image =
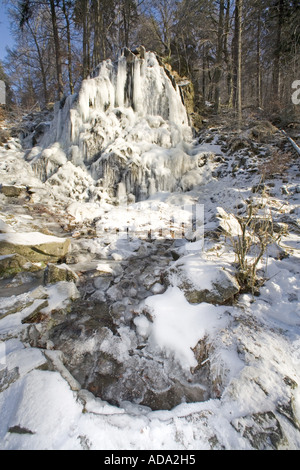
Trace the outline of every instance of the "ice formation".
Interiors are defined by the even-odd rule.
[[[173,78],[160,62],[155,54],[140,47],[134,53],[124,48],[116,63],[107,60],[100,64],[90,77],[83,81],[79,94],[67,97],[64,104],[56,103],[55,116],[50,128],[40,145],[31,151],[28,158],[36,172],[43,181],[50,179],[52,183],[57,184],[51,177],[60,170],[61,174],[67,163],[82,168],[111,196],[115,196],[121,199],[131,194],[139,201],[161,191],[187,190],[202,182],[205,177],[202,161],[205,151],[194,146],[192,142],[192,132],[179,87]]]

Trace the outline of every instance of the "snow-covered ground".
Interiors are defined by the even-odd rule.
[[[203,132],[203,141],[159,146],[153,140],[147,152],[145,140],[140,156],[149,178],[157,171],[162,178],[158,187],[136,202],[133,197],[125,203],[129,180],[119,185],[117,195],[97,183],[92,166],[68,158],[57,143],[52,155],[53,141],[43,153],[40,148],[24,153],[13,139],[7,148],[0,148],[0,183],[23,188],[26,195],[10,196],[0,193],[0,241],[38,248],[46,241],[71,240],[71,250],[60,269],[75,271],[75,278],[44,285],[41,274],[46,266],[34,260],[14,277],[0,280],[0,449],[203,450],[300,449],[300,224],[299,158],[294,156],[284,174],[275,174],[265,180],[265,193],[252,191],[262,180],[258,169],[268,145],[256,145],[257,153],[246,148],[230,153],[224,129],[214,129]],[[209,301],[189,302],[185,289],[214,291],[216,283],[229,284],[234,289],[235,259],[231,239],[240,229],[233,215],[244,210],[248,198],[272,214],[273,224],[286,229],[280,240],[270,245],[258,265],[259,271],[266,279],[258,294],[244,293],[221,303]],[[82,386],[80,374],[73,363],[95,352],[123,365],[118,384],[132,377],[132,389],[140,376],[151,392],[160,386],[162,395],[171,390],[168,380],[181,380],[192,397],[193,389],[202,400],[184,399],[168,410],[145,406],[137,388],[137,399],[128,400],[120,388],[117,405],[93,394]],[[89,322],[88,299],[109,305],[116,314],[113,326],[102,325],[103,318],[95,318],[102,328],[94,330]],[[143,136],[160,126],[174,137],[174,128],[166,124],[167,116],[150,126],[151,116],[139,121],[129,123],[132,132],[140,122],[140,149]],[[87,87],[82,90],[80,105],[83,116],[72,117],[88,122],[89,112],[84,97],[98,101],[97,88]],[[173,170],[170,155],[176,160],[176,190],[163,189],[163,181],[170,182]],[[62,328],[60,343],[55,343],[58,334],[54,327],[61,324],[73,328],[69,339]],[[160,72],[151,55],[151,74],[147,77],[153,87],[153,74]],[[121,149],[125,139],[123,131],[121,140],[116,137],[116,148]],[[113,92],[108,77],[104,75],[108,95]],[[135,157],[129,152],[124,159],[132,165]],[[117,78],[123,83],[124,63]],[[165,78],[160,77],[161,91],[165,86]],[[182,118],[182,109],[177,107],[178,120]],[[72,305],[80,305],[80,311],[72,311]],[[143,364],[143,369],[134,370],[135,364]],[[142,184],[142,175],[133,185]],[[0,262],[10,255],[1,254]],[[65,348],[63,354],[56,344]],[[128,140],[133,145],[132,133]]]
[[[72,387],[58,370],[42,370],[47,361],[44,350],[32,347],[22,339],[29,324],[22,324],[22,319],[28,315],[30,306],[0,319],[1,351],[1,368],[12,375],[18,366],[18,378],[9,380],[6,387],[3,374],[0,398],[1,416],[0,437],[1,449],[209,449],[213,448],[238,449],[251,449],[254,441],[267,448],[300,449],[300,394],[298,386],[300,382],[299,235],[291,231],[283,237],[281,245],[290,255],[282,260],[267,256],[267,281],[256,298],[244,293],[234,306],[216,306],[204,303],[190,305],[177,285],[172,285],[163,293],[148,297],[145,301],[152,312],[152,323],[141,313],[135,320],[137,332],[148,340],[153,348],[157,348],[174,357],[186,368],[195,367],[196,360],[192,350],[200,339],[208,335],[214,346],[209,357],[211,374],[215,377],[215,386],[221,385],[220,395],[202,402],[181,404],[170,410],[155,410],[125,401],[120,407],[113,406],[85,391]],[[154,205],[166,209],[169,200],[197,201],[204,205],[207,228],[212,227],[217,207],[229,209],[241,198],[249,196],[255,179],[245,179],[245,172],[241,171],[234,179],[229,175],[211,182],[188,194],[160,194],[153,199],[133,206],[130,213],[138,222],[142,212],[144,219],[150,221]],[[182,255],[186,265],[198,280],[197,273],[209,282],[205,272],[205,262],[208,274],[213,263],[218,263],[224,266],[233,261],[233,255],[223,239],[212,241],[208,236],[202,249],[187,241],[188,251]],[[289,170],[287,188],[289,194],[281,195],[282,180],[276,178],[272,196],[273,208],[280,206],[280,217],[291,212],[298,214],[299,192],[294,192],[296,165]],[[36,221],[21,214],[5,211],[5,201],[2,197],[1,219],[16,231],[20,226],[24,232]],[[116,258],[126,259],[126,254],[112,237],[110,249]],[[23,154],[1,150],[1,162],[12,158],[21,163]],[[106,207],[106,224],[110,216],[114,228],[120,208]],[[85,240],[95,250],[104,248],[99,237]],[[7,298],[2,291],[1,310],[5,309],[6,303],[17,299]],[[140,240],[135,238],[135,247],[127,245],[128,254],[140,244]],[[27,292],[18,296],[21,303],[31,294]],[[198,256],[198,263],[191,263],[190,256]],[[21,184],[29,177],[23,172]],[[52,285],[53,296],[58,290]],[[89,204],[86,213],[90,214]]]

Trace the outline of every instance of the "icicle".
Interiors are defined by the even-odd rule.
[[[124,105],[125,84],[126,82],[126,70],[127,64],[125,56],[121,56],[118,60],[117,82],[116,85],[116,106],[119,107],[125,106]]]
[[[171,76],[159,63],[155,54],[141,48],[132,52],[125,48],[115,64],[108,60],[100,64],[91,77],[83,81],[78,96],[68,97],[63,107],[57,103],[50,132],[43,143],[42,148],[50,148],[55,142],[59,142],[61,148],[72,163],[85,169],[95,179],[102,179],[104,187],[120,200],[130,193],[142,200],[159,191],[172,191],[181,187],[188,188],[196,181],[201,181],[192,172],[198,172],[198,156],[187,154],[182,144],[183,139],[192,139],[192,133],[188,123],[187,114],[181,99],[179,90]]]

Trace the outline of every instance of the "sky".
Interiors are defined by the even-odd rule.
[[[7,46],[12,47],[14,43],[13,37],[12,36],[10,32],[8,15],[7,14],[7,10],[8,6],[4,4],[4,0],[0,0],[0,60],[3,61],[6,55],[6,48]]]

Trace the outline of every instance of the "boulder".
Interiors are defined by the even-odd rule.
[[[227,213],[222,207],[217,207],[217,212],[216,216],[218,227],[217,225],[217,230],[218,232],[230,237],[231,236],[238,236],[242,234],[241,226],[240,225],[237,218],[232,214],[231,213]]]
[[[8,278],[23,271],[28,270],[34,266],[24,257],[16,253],[0,256],[0,278]]]
[[[1,184],[0,187],[0,193],[5,195],[7,197],[13,197],[17,198],[23,196],[21,197],[25,197],[27,194],[27,189],[25,186],[9,185],[5,185]]]
[[[219,270],[216,278],[212,283],[211,289],[202,288],[196,287],[192,283],[185,279],[181,285],[184,292],[185,296],[189,303],[199,303],[204,302],[214,304],[225,304],[235,296],[239,291],[240,287],[236,279],[228,272],[224,270]]]
[[[22,311],[25,309],[29,308],[33,304],[34,300],[28,296],[23,294],[15,296],[12,296],[8,298],[3,302],[1,298],[0,309],[0,320],[5,317]]]
[[[245,438],[248,439],[252,447],[257,450],[280,450],[280,444],[284,441],[285,437],[279,421],[273,411],[267,411],[265,412],[260,412],[234,419],[231,423],[234,428]]]
[[[26,315],[22,320],[22,324],[29,323],[39,323],[45,319],[47,317],[41,311],[46,307],[49,305],[47,299],[36,299],[30,307]]]
[[[55,283],[62,281],[72,282],[72,281],[76,282],[78,279],[78,275],[70,268],[65,264],[57,265],[50,263],[49,262],[44,272],[44,285],[48,284]]]
[[[168,275],[168,280],[179,287],[183,291],[185,296],[189,303],[201,303],[203,302],[222,305],[232,301],[233,297],[239,292],[240,287],[229,265],[220,265],[210,260],[203,259],[199,254],[193,254],[181,258],[171,269]]]
[[[6,233],[0,234],[0,253],[3,255],[7,255],[16,253],[22,256],[31,262],[50,262],[48,261],[56,262],[65,258],[70,246],[70,240],[43,234],[39,232],[27,232],[25,233]]]
[[[8,370],[8,368],[5,368],[0,371],[0,392],[4,391],[7,388],[19,378],[19,369],[20,368],[16,367],[11,370]]]
[[[257,122],[249,131],[249,137],[261,143],[269,142],[270,138],[277,132],[278,132],[278,128],[274,126],[271,122],[267,121],[262,121],[257,124]]]

